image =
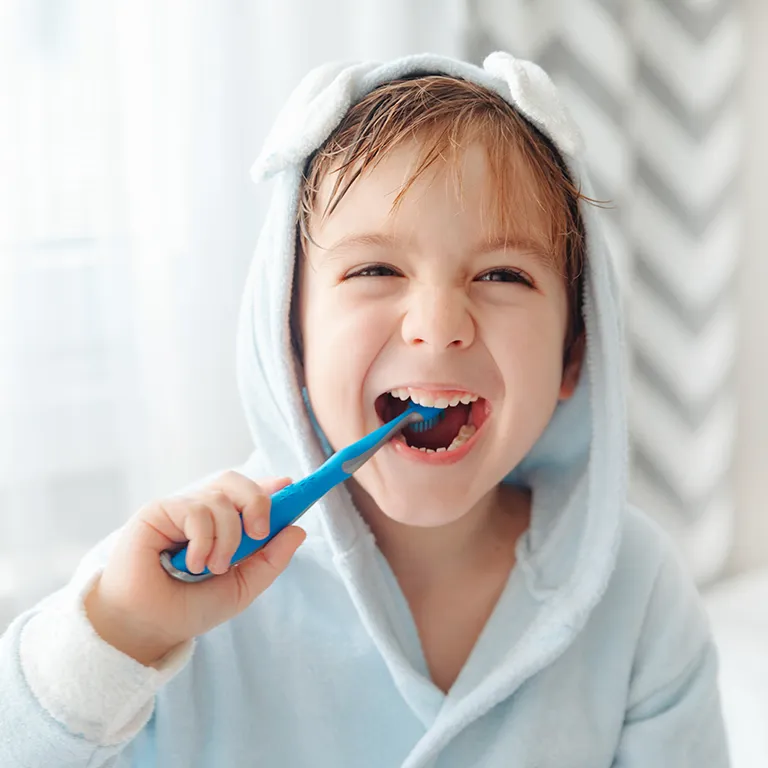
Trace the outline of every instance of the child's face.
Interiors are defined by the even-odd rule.
[[[505,246],[492,226],[491,179],[482,147],[468,147],[463,160],[463,202],[450,171],[443,166],[418,178],[394,213],[390,210],[417,157],[417,145],[404,145],[392,152],[370,172],[358,179],[325,222],[315,215],[309,229],[320,248],[310,243],[299,273],[299,308],[306,384],[318,422],[335,450],[355,441],[401,411],[387,392],[405,389],[416,398],[469,395],[480,398],[474,404],[458,406],[441,427],[443,445],[469,420],[471,437],[457,448],[427,454],[398,440],[385,445],[354,477],[385,515],[410,525],[431,526],[453,522],[477,506],[529,451],[547,425],[559,399],[571,395],[579,373],[579,359],[563,371],[562,361],[568,311],[564,279],[547,261],[547,213],[539,207],[527,170],[519,167],[515,228]],[[335,177],[329,176],[321,184],[316,209],[323,209]]]

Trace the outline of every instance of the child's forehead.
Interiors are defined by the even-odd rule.
[[[377,158],[376,163],[366,168],[350,169],[330,169],[320,178],[311,218],[311,229],[318,233],[325,231],[338,244],[374,247],[392,244],[393,235],[381,231],[377,237],[371,230],[397,230],[402,238],[402,221],[418,224],[419,215],[434,197],[428,197],[427,191],[450,198],[478,244],[500,248],[505,243],[510,247],[535,246],[552,258],[552,231],[554,223],[551,207],[545,204],[546,194],[520,152],[511,147],[504,157],[493,158],[492,149],[478,139],[424,165],[429,144],[422,138],[403,142]],[[388,222],[386,227],[361,226],[361,220]],[[344,190],[343,196],[338,195],[339,188]]]

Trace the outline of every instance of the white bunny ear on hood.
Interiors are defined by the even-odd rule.
[[[505,82],[509,90],[507,98],[516,104],[520,110],[546,134],[551,138],[560,151],[572,157],[580,155],[583,150],[583,140],[579,130],[562,101],[554,84],[545,71],[533,62],[518,59],[506,52],[494,52],[485,59],[483,65],[484,70],[493,76]]]
[[[347,62],[331,62],[311,70],[300,82],[291,94],[278,116],[250,173],[254,182],[261,182],[294,165],[303,164],[311,153],[318,148],[338,124],[358,94],[360,77],[379,66],[378,62],[351,64]]]

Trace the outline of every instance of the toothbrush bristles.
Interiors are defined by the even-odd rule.
[[[423,420],[412,425],[413,429],[418,432],[423,432],[432,428],[445,417],[446,413],[444,409],[430,418],[424,418]]]

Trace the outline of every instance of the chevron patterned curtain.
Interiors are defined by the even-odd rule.
[[[469,0],[467,54],[478,63],[492,50],[504,49],[543,65],[559,86],[587,142],[587,160],[597,197],[612,201],[614,207],[606,215],[607,236],[618,263],[626,303],[632,375],[630,402],[632,500],[661,521],[675,536],[696,578],[703,584],[719,575],[729,552],[734,515],[730,476],[736,420],[733,378],[736,325],[734,278],[741,236],[740,203],[736,194],[740,163],[742,116],[738,99],[743,52],[740,4],[733,0]]]

